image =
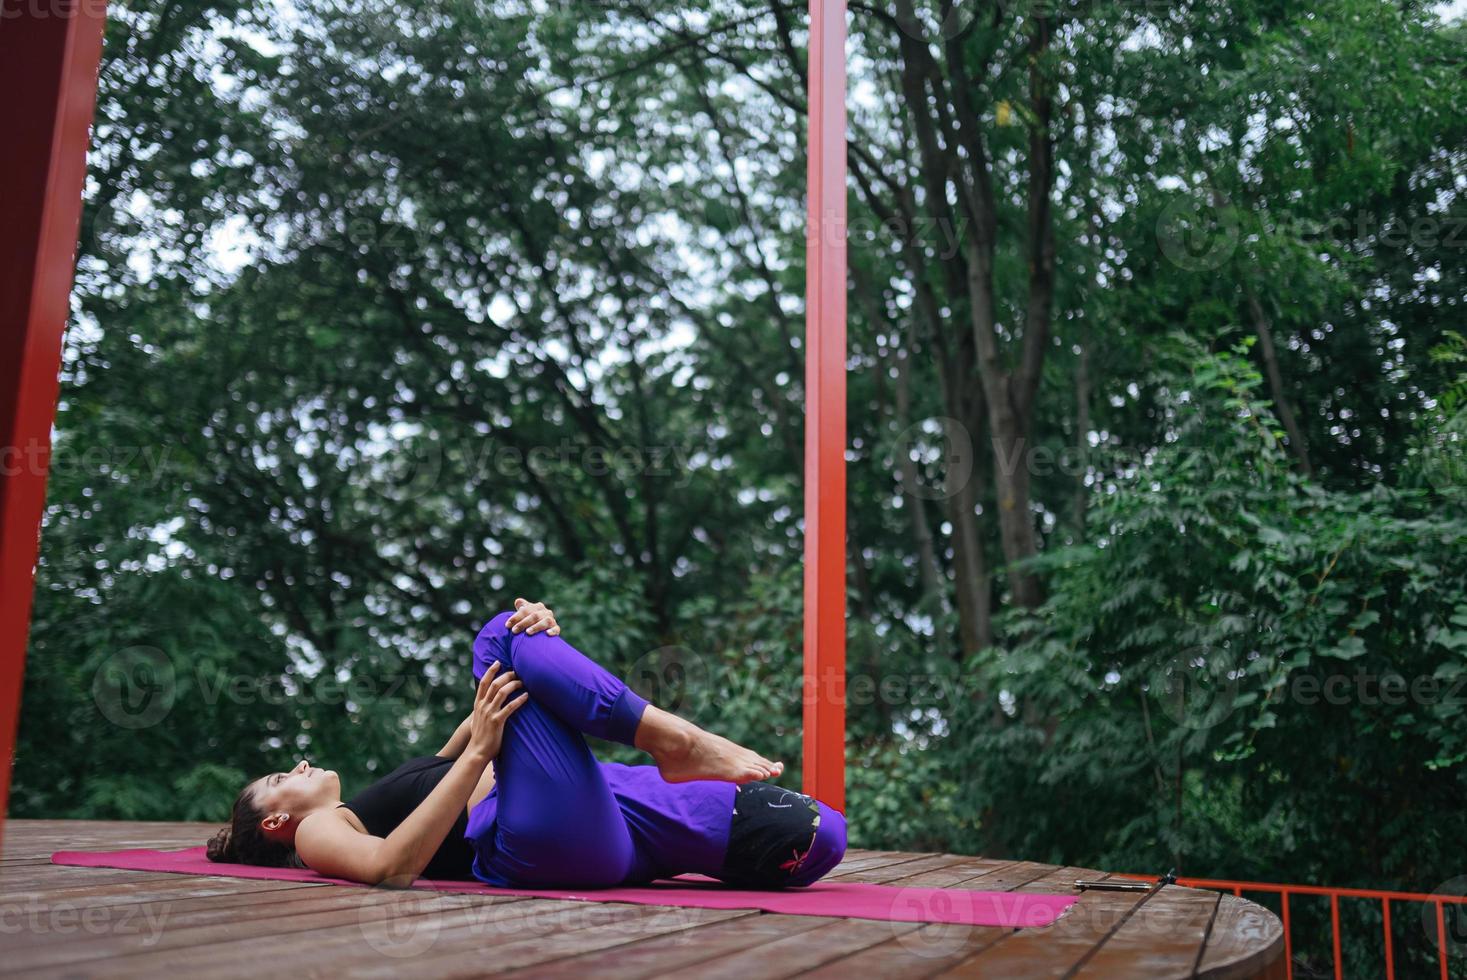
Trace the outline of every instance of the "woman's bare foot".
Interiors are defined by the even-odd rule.
[[[707,779],[727,781],[740,784],[779,776],[783,769],[783,762],[774,762],[721,736],[706,731],[682,719],[649,705],[644,714],[636,738],[636,745],[652,755],[663,778],[670,783]]]

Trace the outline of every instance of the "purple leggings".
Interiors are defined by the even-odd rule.
[[[669,785],[652,765],[628,766],[597,761],[582,733],[632,746],[647,701],[559,636],[512,634],[505,624],[513,612],[501,613],[484,626],[473,644],[473,672],[477,681],[496,660],[515,673],[530,701],[508,718],[495,768],[495,790],[471,812],[466,836],[475,849],[474,875],[493,885],[529,887],[606,887],[690,872],[719,877],[728,848],[736,788],[732,783],[707,779]],[[845,852],[845,822],[841,814],[822,803],[819,833],[789,885],[808,885],[838,864]]]

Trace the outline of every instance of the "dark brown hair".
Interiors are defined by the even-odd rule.
[[[260,822],[268,813],[255,799],[254,782],[242,789],[233,806],[230,825],[221,829],[207,843],[207,858],[215,862],[239,863],[271,867],[305,867],[294,848],[266,836]]]

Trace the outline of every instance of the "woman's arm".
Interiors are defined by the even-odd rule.
[[[450,738],[436,754],[438,757],[456,759],[461,755],[468,743],[471,729],[472,714],[464,719]]]
[[[384,883],[405,888],[421,874],[457,820],[489,760],[465,751],[425,800],[386,838],[361,833],[336,811],[323,811],[331,816],[315,816],[302,822],[296,834],[296,851],[307,865],[321,874],[375,885]]]
[[[505,720],[526,700],[523,696],[505,705],[509,693],[522,685],[510,671],[496,677],[499,663],[492,664],[479,685],[468,742],[452,767],[423,802],[385,838],[360,833],[334,811],[328,811],[335,819],[305,819],[296,833],[296,852],[309,867],[323,874],[371,884],[385,883],[405,887],[421,874],[464,809],[485,768],[499,752]]]
[[[560,628],[553,611],[542,603],[532,603],[523,598],[517,598],[515,602],[516,612],[505,624],[514,632],[523,631],[530,635],[543,631],[553,636],[560,635]],[[450,738],[436,754],[440,757],[457,759],[469,741],[471,716],[464,719]]]

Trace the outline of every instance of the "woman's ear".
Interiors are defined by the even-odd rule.
[[[290,819],[290,814],[283,812],[274,812],[264,817],[261,822],[262,828],[268,833],[273,833],[278,831],[284,827]]]

